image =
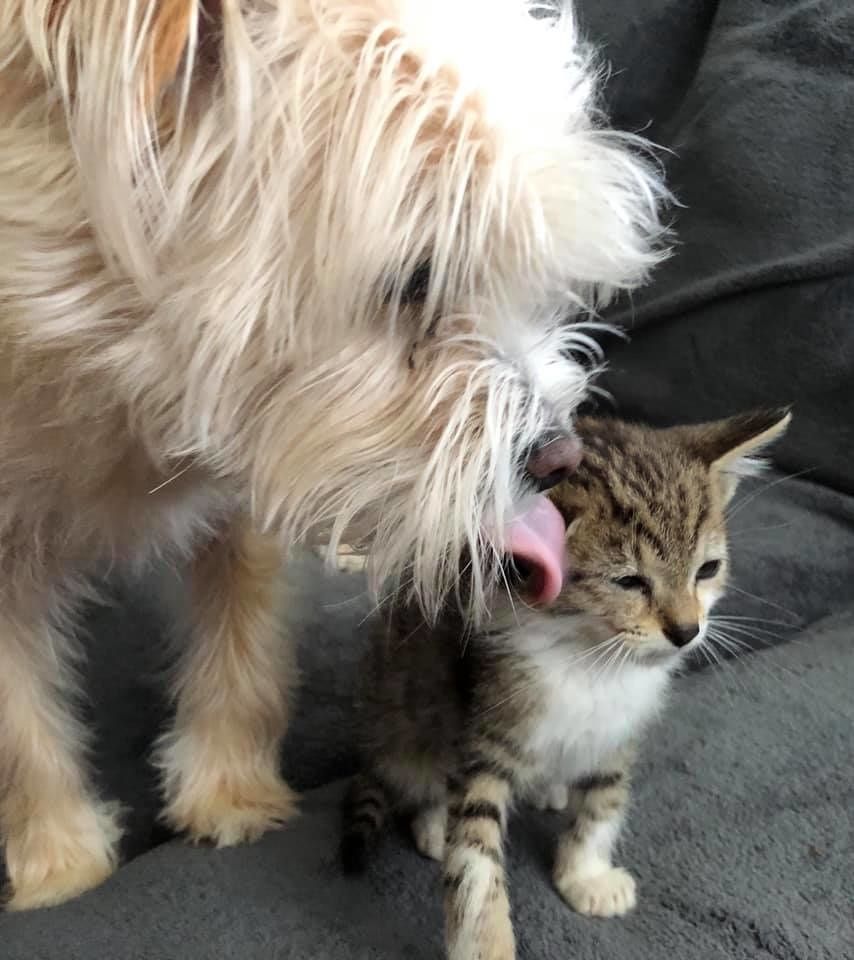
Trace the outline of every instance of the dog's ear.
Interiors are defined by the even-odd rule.
[[[218,0],[146,0],[132,4],[122,0],[18,0],[16,18],[35,61],[42,68],[47,83],[64,106],[64,118],[73,148],[66,155],[78,167],[89,222],[100,246],[134,280],[146,297],[159,298],[163,273],[157,261],[172,240],[163,222],[165,176],[162,167],[162,148],[180,127],[191,88],[218,61],[226,19],[239,5]],[[0,30],[9,20],[0,12]]]
[[[142,72],[142,95],[145,106],[151,107],[175,79],[189,49],[207,53],[222,20],[222,0],[150,0],[150,4],[140,4],[136,13],[127,10],[124,0],[51,0],[47,3],[31,4],[42,8],[41,37],[43,44],[33,44],[51,74],[71,53],[77,58],[86,54],[87,41],[93,45],[121,41],[126,44],[133,33],[126,30],[126,17],[135,15],[139,20],[132,50],[127,48],[123,63],[130,67],[130,59],[137,60]],[[122,31],[109,28],[120,26]]]

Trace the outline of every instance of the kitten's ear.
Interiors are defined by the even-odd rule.
[[[690,446],[724,481],[724,494],[726,502],[732,497],[740,479],[760,472],[764,465],[759,455],[783,434],[791,421],[791,413],[789,409],[754,411],[734,416],[726,419],[689,428]]]

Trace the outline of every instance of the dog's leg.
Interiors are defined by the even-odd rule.
[[[273,541],[255,532],[240,518],[197,557],[193,570],[189,645],[179,666],[176,693],[176,716],[173,729],[162,739],[155,759],[162,772],[168,822],[195,840],[209,839],[222,847],[258,838],[267,829],[278,826],[295,812],[295,797],[279,775],[279,752],[288,717],[288,687],[292,674],[292,652],[276,615],[277,590],[280,586],[281,553]]]
[[[115,869],[120,832],[117,819],[118,805],[99,802],[87,782],[82,754],[85,741],[84,731],[72,715],[67,702],[70,691],[69,640],[45,617],[36,616],[34,609],[13,612],[7,607],[0,616],[0,832],[5,840],[5,855],[10,882],[8,908],[20,910],[57,904],[99,884]]]

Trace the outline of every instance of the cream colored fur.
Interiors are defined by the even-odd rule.
[[[292,797],[278,775],[278,748],[286,725],[289,651],[274,629],[278,552],[300,540],[364,539],[375,586],[411,588],[430,612],[454,586],[457,556],[467,546],[473,559],[473,615],[478,615],[501,548],[501,524],[526,489],[519,458],[546,430],[565,429],[585,389],[586,375],[566,351],[591,347],[583,332],[561,321],[642,280],[658,257],[660,185],[630,141],[600,128],[594,102],[596,75],[569,18],[535,19],[521,0],[7,0],[0,7],[0,831],[6,843],[13,908],[58,902],[102,880],[116,863],[117,813],[95,797],[84,772],[85,735],[72,717],[74,613],[97,579],[110,568],[141,570],[156,557],[188,559],[195,573],[188,645],[175,681],[176,721],[157,752],[171,824],[223,844],[250,838],[292,813]],[[408,276],[429,256],[433,271],[423,304],[400,302]]]

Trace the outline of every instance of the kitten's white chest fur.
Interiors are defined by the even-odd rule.
[[[555,629],[567,635],[566,621],[553,621],[542,626],[527,626],[519,640],[527,661],[535,673],[542,709],[529,735],[527,747],[541,759],[543,777],[553,781],[567,783],[592,772],[637,734],[663,703],[672,664],[625,662],[606,665],[607,653],[596,663],[596,653],[589,656],[565,643],[554,644]]]

